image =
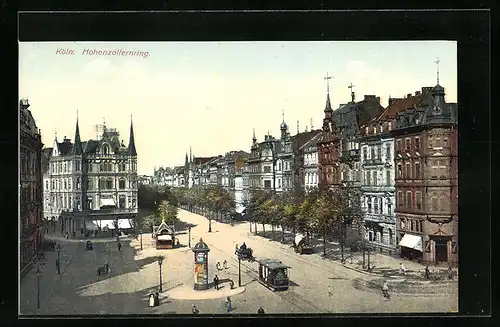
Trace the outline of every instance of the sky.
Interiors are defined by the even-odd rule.
[[[329,81],[330,96],[333,109],[351,100],[349,85],[353,83],[357,101],[363,99],[366,94],[380,96],[382,106],[386,107],[389,97],[403,97],[424,87],[436,85],[437,66],[435,62],[439,57],[439,82],[446,90],[446,102],[457,102],[457,45],[455,41],[370,42],[352,41],[312,42],[93,42],[19,42],[19,98],[29,98],[30,109],[42,134],[42,143],[51,148],[56,134],[60,142],[64,136],[73,140],[77,115],[82,140],[96,139],[96,125],[105,123],[107,127],[116,128],[124,142],[128,144],[131,116],[133,120],[139,174],[152,175],[155,167],[182,165],[191,146],[193,156],[213,156],[233,150],[243,150],[249,152],[254,128],[260,142],[268,132],[278,138],[283,115],[292,135],[297,134],[297,120],[301,130],[321,127],[327,92],[326,76],[334,76]]]

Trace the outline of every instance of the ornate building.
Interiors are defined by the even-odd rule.
[[[297,166],[299,176],[298,181],[297,188],[301,188],[307,191],[319,187],[319,182],[320,174],[318,158],[318,148],[317,143],[321,136],[321,132],[319,129],[314,136],[299,148],[298,158],[299,162]]]
[[[392,133],[394,122],[398,114],[428,102],[430,97],[429,88],[422,88],[422,93],[417,91],[414,96],[408,93],[407,98],[389,99],[389,105],[380,116],[373,119],[361,128],[362,137],[360,141],[361,151],[361,166],[363,173],[363,179],[361,187],[362,195],[362,203],[364,214],[364,226],[367,240],[376,248],[391,254],[397,252],[395,208],[396,201],[395,196],[395,176],[396,172],[394,161],[394,137]]]
[[[22,277],[29,270],[36,254],[40,249],[43,237],[42,222],[42,161],[42,150],[41,133],[37,126],[29,108],[29,104],[27,98],[20,100],[19,114],[20,120],[20,151],[19,155],[20,201],[20,273]]]
[[[445,93],[443,87],[439,85],[439,74],[438,83],[431,91],[432,101],[397,114],[393,133],[395,137],[396,193],[396,222],[398,242],[401,255],[420,259],[426,263],[446,263],[450,265],[458,265],[458,124],[456,103],[446,103],[444,99]]]
[[[81,141],[77,118],[74,144],[65,137],[61,143],[55,138],[50,159],[49,182],[45,191],[49,209],[45,218],[59,221],[60,234],[66,234],[71,237],[83,237],[98,230],[114,229],[116,223],[123,229],[130,228],[138,210],[137,205],[138,180],[137,175],[137,155],[134,138],[133,125],[131,120],[129,143],[127,148],[119,138],[119,134],[116,129],[104,127],[102,137],[98,140]]]
[[[322,132],[317,144],[318,146],[319,168],[319,187],[323,189],[329,189],[341,186],[340,171],[341,171],[340,164],[340,144],[341,140],[338,133],[333,117],[333,112],[330,101],[329,91],[328,89],[326,103],[324,111],[325,115],[323,122]]]

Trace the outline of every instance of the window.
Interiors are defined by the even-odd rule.
[[[264,173],[270,173],[270,166],[265,166],[264,169]]]
[[[369,170],[367,173],[367,185],[371,185],[371,173]]]
[[[414,231],[414,220],[410,220],[410,231]]]
[[[267,180],[265,180],[264,183],[264,188],[269,189],[271,188],[271,181]]]
[[[367,197],[367,212],[370,213],[372,212],[372,199],[371,197]]]
[[[417,209],[421,210],[422,208],[422,196],[421,192],[416,192],[415,196],[416,198],[416,209]]]
[[[411,143],[411,139],[410,138],[406,138],[405,141],[405,146],[406,150],[410,150]]]
[[[438,198],[434,197],[432,199],[431,197],[431,202],[432,208],[431,206],[432,211],[438,211],[439,208],[438,203]]]
[[[375,198],[374,201],[374,213],[378,213],[379,211],[379,203],[378,198]]]
[[[392,145],[388,144],[386,146],[386,161],[390,161],[392,160],[391,155],[391,146]]]
[[[428,140],[428,148],[433,148],[433,135],[429,135]]]
[[[387,213],[388,215],[392,215],[392,205],[390,201],[388,201],[387,204]]]
[[[372,160],[376,158],[375,155],[375,149],[373,146],[371,149],[371,158]]]
[[[407,192],[406,193],[406,208],[411,209],[412,207],[412,195],[410,191],[409,191]]]
[[[377,148],[377,159],[381,160],[382,158],[382,148],[380,144]]]
[[[418,150],[419,150],[420,146],[420,139],[419,137],[415,137],[415,149]]]
[[[119,182],[119,188],[121,189],[125,189],[125,185],[126,185],[125,179],[120,179]]]
[[[109,154],[109,146],[106,144],[105,143],[102,147],[102,150],[103,154]]]
[[[80,189],[80,177],[77,177],[76,186],[77,189]]]
[[[51,188],[54,189],[55,187],[54,188],[55,182],[54,180],[51,180]]]
[[[398,193],[398,207],[403,207],[404,205],[403,197],[403,193],[404,192],[400,191]]]
[[[448,140],[449,139],[445,138],[443,140],[443,147],[448,147]]]
[[[389,245],[393,245],[393,233],[392,229],[388,229],[388,236],[389,240],[388,241]]]
[[[377,186],[377,171],[373,171],[373,185],[376,186]]]
[[[367,149],[365,146],[363,149],[363,160],[367,160],[368,159],[367,154]]]
[[[415,162],[415,179],[419,179],[421,178],[420,175],[420,164],[419,162]]]
[[[391,185],[391,174],[390,170],[386,170],[386,185]]]
[[[406,167],[405,176],[406,179],[411,179],[411,165],[408,161],[405,166]]]
[[[88,196],[87,199],[87,207],[88,209],[92,209],[93,208],[92,203],[92,196]]]
[[[49,181],[46,181],[45,189],[46,188],[48,191],[49,187]]]
[[[402,164],[398,164],[397,166],[397,170],[398,176],[397,174],[398,179],[401,179],[402,177]]]

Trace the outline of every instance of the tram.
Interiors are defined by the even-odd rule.
[[[261,259],[256,261],[259,263],[259,282],[270,289],[276,291],[287,290],[289,287],[289,270],[291,267],[285,265],[280,261],[276,259]]]

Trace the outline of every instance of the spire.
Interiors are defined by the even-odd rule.
[[[433,62],[436,64],[437,68],[437,85],[439,85],[439,61],[440,63],[439,56],[436,61]]]
[[[253,128],[253,138],[252,139],[254,143],[257,141],[255,133],[255,128]]]
[[[81,155],[83,152],[80,136],[79,130],[78,117],[78,111],[77,109],[77,114],[76,127],[74,143],[71,154],[76,155]]]
[[[332,107],[331,109],[331,105],[329,93],[327,93],[327,98],[325,107],[324,112],[326,113],[333,112]]]
[[[352,83],[352,81],[348,87],[350,90],[351,88],[351,100],[353,104],[355,101],[355,93],[353,92],[353,88],[355,87]]]
[[[300,132],[299,127],[299,120],[297,120],[297,134],[301,133]]]
[[[188,160],[188,154],[186,151],[185,158],[185,165],[187,166],[189,161]]]
[[[190,162],[194,161],[193,160],[192,152],[192,148],[190,145],[189,163]]]
[[[333,78],[333,77],[328,75],[328,71],[326,77],[323,78],[327,81],[327,93],[329,93],[329,80]]]
[[[282,125],[281,123],[280,128],[283,134],[284,131],[285,133],[288,128],[287,124],[285,123],[284,116],[284,109],[282,109]]]
[[[57,141],[57,129],[55,129],[55,139],[53,140]]]
[[[128,144],[129,155],[133,156],[137,156],[136,148],[135,146],[134,135],[133,126],[132,113],[131,116],[131,120],[130,131],[129,146]]]

